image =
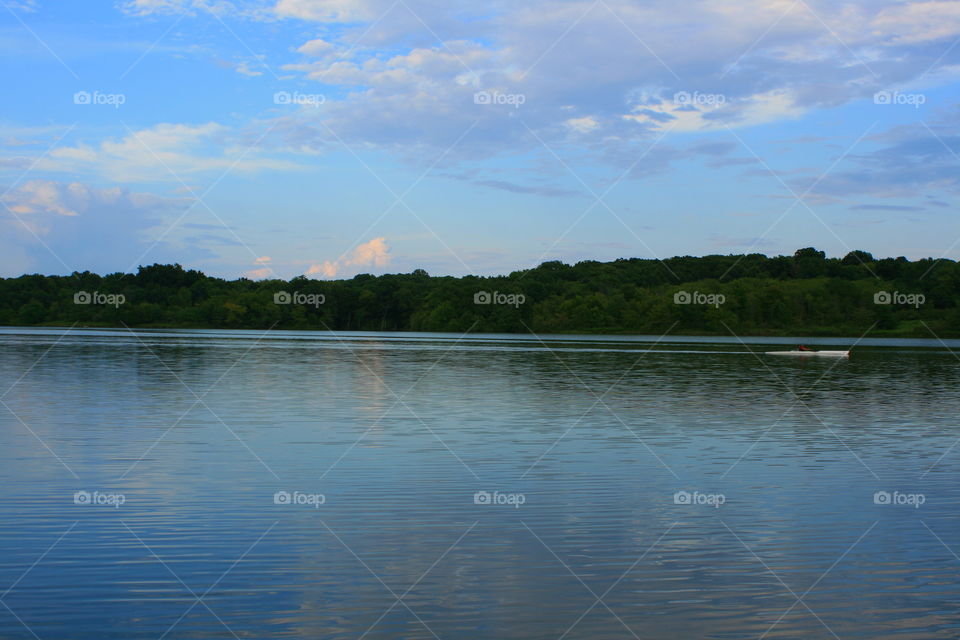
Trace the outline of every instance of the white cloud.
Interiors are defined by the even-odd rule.
[[[308,41],[301,46],[296,50],[299,52],[309,56],[318,57],[328,54],[334,50],[334,45],[327,41],[319,38]]]
[[[244,61],[237,64],[235,68],[236,72],[246,76],[253,77],[264,75],[262,71],[251,69],[248,62]]]
[[[389,250],[384,237],[377,237],[364,244],[359,245],[348,260],[346,264],[353,265],[369,265],[379,267],[385,266],[390,261]]]
[[[599,124],[595,117],[585,116],[584,117],[567,119],[564,123],[571,130],[578,133],[588,133],[598,128]]]
[[[890,6],[880,11],[870,24],[872,34],[877,37],[898,44],[914,44],[956,37],[960,32],[960,3],[953,1],[938,1],[902,3]]]
[[[118,3],[118,8],[124,13],[134,16],[146,16],[158,14],[182,14],[193,15],[198,12],[214,13],[219,15],[233,13],[238,10],[237,3],[226,0],[124,0]]]
[[[274,9],[275,13],[281,17],[323,22],[355,22],[373,19],[377,16],[371,3],[360,0],[279,0]]]
[[[309,267],[305,273],[305,275],[321,275],[328,278],[332,278],[335,277],[339,270],[339,265],[329,261],[325,261],[321,264],[314,264]]]
[[[6,0],[5,4],[8,9],[15,10],[13,9],[29,12],[35,12],[37,9],[37,0]]]
[[[15,275],[28,269],[41,270],[47,273],[62,273],[74,269],[88,269],[106,273],[127,269],[159,236],[168,221],[177,217],[190,203],[189,199],[164,197],[151,193],[133,192],[118,186],[103,188],[77,182],[69,183],[37,179],[13,189],[3,197],[3,204],[14,213],[0,216],[0,272]],[[209,255],[202,249],[177,250],[168,242],[160,242],[155,247],[154,257],[174,261]],[[7,253],[15,248],[19,258],[14,262],[7,262]]]
[[[727,103],[723,94],[683,94],[714,101],[713,104],[691,104],[687,102],[677,103],[676,98],[637,106],[632,114],[623,116],[624,120],[646,125],[656,129],[667,129],[678,132],[706,132],[744,124],[755,125],[802,116],[808,109],[799,105],[791,92],[778,89],[759,94],[741,97],[734,102]]]
[[[249,270],[243,273],[243,276],[249,279],[254,280],[266,279],[272,277],[277,277],[272,268],[267,267]]]
[[[26,215],[45,213],[66,216],[78,216],[78,210],[85,211],[93,197],[103,202],[114,203],[121,194],[119,188],[93,192],[86,186],[76,182],[68,184],[36,179],[29,182],[4,196],[4,202],[14,213]]]
[[[166,13],[181,12],[191,3],[184,0],[128,0],[118,4],[118,8],[127,14],[143,16],[158,13]]]
[[[95,145],[82,144],[54,148],[36,167],[44,170],[72,172],[92,171],[111,180],[122,182],[142,180],[176,180],[192,174],[209,171],[231,171],[240,173],[267,169],[290,170],[300,168],[293,162],[266,157],[257,150],[250,150],[233,130],[216,123],[197,125],[162,123],[147,129],[131,132],[121,138],[106,139]]]
[[[474,155],[528,150],[540,144],[525,130],[528,125],[545,141],[559,140],[568,133],[590,134],[591,145],[624,145],[651,138],[670,121],[678,131],[709,131],[723,126],[748,127],[796,117],[814,109],[832,107],[871,96],[875,91],[906,84],[926,73],[928,81],[938,76],[931,65],[949,66],[952,56],[936,61],[946,49],[920,46],[960,35],[960,3],[943,0],[807,0],[689,0],[679,12],[675,0],[606,0],[536,0],[519,4],[495,0],[481,7],[463,0],[273,0],[129,0],[120,5],[131,14],[184,11],[230,12],[255,19],[282,19],[334,25],[296,47],[301,59],[275,65],[314,81],[327,100],[323,107],[281,117],[294,151],[305,151],[337,141],[325,133],[329,126],[345,143],[390,148],[445,148],[475,121],[474,138],[461,143]],[[666,102],[678,91],[725,94],[727,101],[723,108],[678,110]],[[525,98],[521,108],[474,105],[473,96],[478,89]],[[240,64],[235,70],[250,75],[261,73],[254,65]],[[77,157],[93,150],[75,149]],[[638,102],[639,93],[653,97]]]
[[[272,277],[276,277],[276,273],[270,265],[272,261],[272,258],[268,256],[260,256],[255,259],[254,264],[259,266],[258,267],[248,270],[243,273],[244,277],[255,280],[266,279]]]
[[[493,4],[486,13],[463,1],[411,0],[383,15],[390,4],[372,0],[282,0],[275,6],[279,15],[311,21],[364,23],[363,31],[345,30],[352,38],[309,40],[298,49],[304,58],[283,68],[342,91],[329,91],[322,113],[305,111],[293,126],[301,140],[331,142],[312,121],[320,118],[347,143],[409,149],[423,146],[444,149],[475,121],[474,134],[460,145],[474,155],[529,150],[540,145],[526,130],[527,125],[547,142],[560,140],[565,133],[590,134],[591,145],[617,146],[651,138],[671,122],[678,131],[709,131],[724,127],[748,127],[795,118],[808,112],[871,97],[875,91],[903,84],[926,73],[945,49],[904,46],[933,42],[960,32],[958,1],[842,0],[833,3],[784,0],[691,0],[680,13],[672,0],[626,1],[557,0]],[[720,108],[677,109],[670,101],[677,91],[723,94],[726,101]],[[473,95],[477,90],[523,96],[523,106],[474,104]],[[331,54],[338,50],[347,55],[335,61]],[[416,15],[426,19],[430,30],[417,22]]]
[[[334,278],[346,267],[382,267],[387,265],[391,259],[385,237],[377,237],[358,246],[348,255],[335,261],[327,261],[311,265],[305,273],[307,275],[319,275],[329,278]]]

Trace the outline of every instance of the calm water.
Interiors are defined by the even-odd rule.
[[[0,629],[3,639],[260,638],[957,638],[960,633],[960,361],[940,342],[865,340],[849,361],[756,355],[775,346],[710,338],[622,338],[483,336],[460,340],[448,334],[341,334],[175,331],[137,332],[0,329]],[[853,340],[818,341],[849,346]]]

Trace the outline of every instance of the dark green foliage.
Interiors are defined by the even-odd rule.
[[[791,256],[768,257],[761,254],[670,258],[664,261],[632,258],[603,263],[589,260],[571,266],[555,261],[500,277],[432,277],[420,268],[409,274],[359,275],[349,280],[317,281],[300,276],[290,281],[221,280],[175,265],[141,266],[136,274],[97,275],[87,272],[61,276],[28,275],[0,280],[0,324],[161,327],[402,331],[584,333],[663,333],[673,326],[672,333],[760,335],[861,335],[876,323],[872,334],[960,337],[960,264],[947,260],[878,259],[866,251],[852,251],[843,258],[828,258],[816,248],[803,248]],[[923,296],[923,304],[876,304],[874,295],[881,291]],[[683,295],[722,296],[723,304],[681,303]],[[99,294],[90,304],[75,303],[77,293]],[[122,296],[123,304],[103,303],[107,296]],[[497,299],[474,301],[480,291]],[[523,302],[509,296],[522,294]]]

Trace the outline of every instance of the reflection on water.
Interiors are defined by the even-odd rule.
[[[724,638],[956,638],[960,630],[960,495],[959,361],[939,343],[865,341],[848,362],[769,358],[757,353],[791,341],[629,338],[432,335],[139,331],[0,330],[0,492],[0,637],[5,638]]]

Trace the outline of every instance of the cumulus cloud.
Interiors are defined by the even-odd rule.
[[[86,209],[92,196],[98,196],[101,201],[115,201],[121,194],[118,188],[91,193],[89,188],[79,183],[65,184],[42,180],[33,180],[5,196],[3,201],[13,213],[20,214],[52,213],[57,215],[74,216],[78,215],[77,209]]]
[[[385,237],[377,237],[358,246],[347,255],[335,261],[327,261],[311,265],[305,273],[307,276],[316,275],[328,278],[334,278],[346,268],[353,267],[382,267],[387,265],[391,258]]]
[[[572,134],[582,136],[592,148],[608,148],[654,138],[668,127],[680,133],[752,126],[796,118],[812,110],[872,97],[874,92],[916,80],[929,71],[960,63],[960,48],[929,47],[960,31],[960,3],[939,1],[859,0],[796,3],[791,0],[691,0],[680,13],[672,0],[590,2],[585,0],[495,4],[485,13],[462,1],[409,0],[402,9],[378,0],[282,0],[275,6],[278,15],[313,22],[360,22],[371,30],[358,42],[359,33],[347,28],[348,37],[306,41],[299,49],[304,58],[283,67],[321,85],[338,87],[337,99],[328,99],[321,111],[305,109],[285,123],[297,140],[321,147],[332,142],[327,127],[346,143],[394,148],[428,147],[444,150],[472,125],[474,130],[457,146],[465,158],[539,148],[539,138],[553,144]],[[715,101],[676,103],[675,95],[683,92]],[[489,103],[476,103],[477,91],[495,97]],[[419,15],[430,28],[416,22]],[[471,15],[469,23],[456,18]]]
[[[235,68],[235,71],[240,74],[250,77],[255,77],[264,75],[262,71],[256,70],[251,68],[248,62],[244,61],[237,64]]]
[[[305,20],[323,22],[356,22],[374,19],[376,15],[375,8],[370,3],[359,0],[279,0],[274,9],[278,16]]]
[[[167,198],[152,193],[136,192],[117,186],[103,188],[77,182],[68,183],[49,180],[36,179],[12,189],[3,196],[0,220],[0,271],[14,276],[28,269],[35,269],[50,273],[62,273],[74,270],[97,270],[104,273],[124,270],[150,247],[154,249],[153,257],[175,261],[208,256],[210,252],[197,248],[178,253],[168,240],[154,244],[168,224],[187,208],[191,201],[184,198]],[[8,264],[4,257],[10,247],[16,247],[22,256],[18,264]]]
[[[378,237],[373,239],[366,243],[362,244],[355,249],[348,264],[361,265],[385,266],[389,261],[389,250],[386,244],[386,239],[382,237]]]
[[[119,186],[108,188],[98,188],[77,182],[68,183],[39,179],[34,179],[8,192],[1,200],[10,211],[21,216],[24,221],[36,220],[39,224],[33,229],[45,233],[47,225],[53,223],[51,215],[72,217],[94,213],[101,209],[117,207],[117,206],[144,211],[157,211],[168,207],[183,205],[188,200],[164,198],[151,193],[132,193]]]
[[[578,133],[589,133],[599,127],[598,121],[594,118],[590,116],[585,116],[577,118],[570,118],[563,123],[572,130]]]
[[[317,57],[325,55],[333,51],[335,47],[333,44],[323,39],[318,38],[309,41],[300,46],[297,51],[306,55]]]
[[[320,264],[314,264],[309,267],[305,273],[305,275],[321,275],[328,278],[332,278],[335,277],[339,270],[339,265],[329,261],[325,261]]]
[[[271,266],[272,258],[268,256],[261,256],[254,259],[254,263],[257,267],[248,270],[243,273],[243,276],[250,279],[255,280],[265,279],[278,276]]]
[[[268,143],[288,152],[316,152],[346,144],[432,158],[447,150],[446,162],[542,150],[541,140],[554,146],[575,138],[582,152],[604,161],[625,156],[624,150],[667,132],[708,132],[796,119],[810,112],[872,97],[872,93],[935,77],[939,71],[960,67],[960,47],[949,48],[950,39],[960,34],[960,3],[941,0],[690,0],[680,12],[674,0],[606,0],[535,0],[518,4],[495,0],[482,6],[463,0],[221,0],[129,0],[121,5],[133,14],[203,10],[304,25],[317,30],[311,38],[291,43],[292,57],[271,66],[297,76],[327,97],[322,107],[292,105],[274,121],[276,136]],[[219,158],[190,154],[188,169],[217,165]],[[708,98],[708,102],[676,102],[678,92]],[[86,157],[104,150],[79,148],[72,153]],[[257,67],[240,65],[239,73],[260,73]],[[116,157],[113,166],[122,167],[129,158]],[[478,103],[478,91],[494,98]],[[144,157],[129,166],[152,165]]]
[[[197,125],[162,123],[149,128],[133,131],[120,138],[107,138],[94,145],[81,143],[73,146],[61,146],[54,149],[36,164],[39,169],[51,171],[75,172],[94,172],[112,181],[163,180],[175,181],[191,174],[210,171],[227,171],[244,172],[268,169],[289,170],[299,168],[294,162],[267,157],[257,149],[252,149],[240,134],[223,125],[214,122]]]

